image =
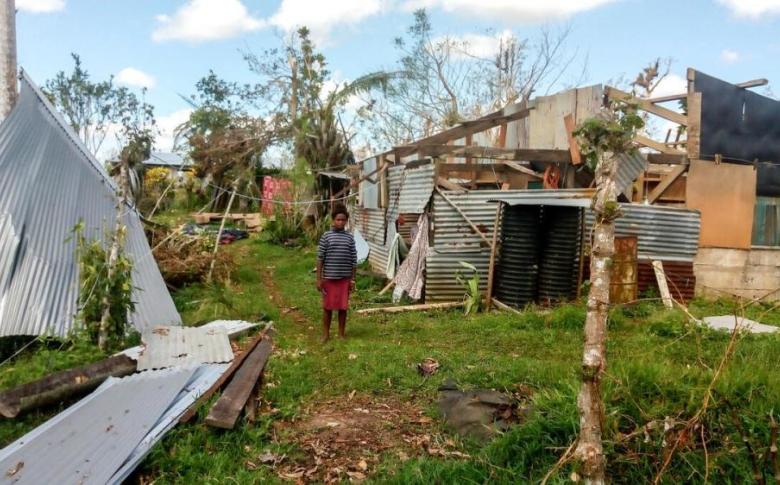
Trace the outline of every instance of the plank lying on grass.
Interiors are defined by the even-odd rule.
[[[371,308],[359,310],[356,313],[361,315],[375,313],[395,313],[407,311],[417,311],[437,309],[443,309],[459,307],[463,306],[463,301],[458,302],[448,302],[400,306]]]
[[[136,361],[125,355],[118,355],[94,363],[54,373],[32,382],[18,386],[0,393],[0,414],[7,418],[13,418],[23,411],[32,409],[60,401],[72,396],[84,394],[96,388],[109,377],[120,377],[135,373],[137,365]]]
[[[205,402],[230,379],[237,370],[252,351],[266,336],[273,329],[270,324],[249,343],[244,352],[234,359],[231,365],[192,405],[182,416],[179,420],[179,423],[187,423],[196,413],[198,408]]]
[[[264,369],[272,350],[272,340],[270,336],[266,336],[262,341],[258,343],[245,360],[206,417],[205,423],[211,426],[227,429],[233,429],[240,414],[251,395]]]

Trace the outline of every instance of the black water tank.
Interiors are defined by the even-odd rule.
[[[582,224],[582,213],[581,208],[552,206],[543,206],[541,217],[541,236],[538,291],[538,302],[546,303],[572,299],[576,294],[576,286],[579,264]]]
[[[539,258],[540,206],[519,206],[505,206],[503,211],[501,239],[501,249],[497,266],[496,283],[494,293],[495,297],[503,303],[516,307],[522,307],[529,303],[536,301],[538,292]]]

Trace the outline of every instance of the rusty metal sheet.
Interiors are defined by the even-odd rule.
[[[615,237],[615,253],[612,259],[612,266],[610,278],[610,304],[622,304],[635,301],[638,295],[638,262],[637,258],[638,244],[638,238],[634,236],[627,237]]]

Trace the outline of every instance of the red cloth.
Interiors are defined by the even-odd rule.
[[[342,279],[323,279],[323,309],[328,310],[347,310],[349,304],[350,284],[351,278],[346,278]]]

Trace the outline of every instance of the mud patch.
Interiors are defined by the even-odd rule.
[[[374,472],[383,455],[388,454],[401,461],[424,454],[447,456],[468,457],[462,453],[446,450],[455,447],[455,443],[436,436],[433,421],[415,404],[391,398],[377,398],[353,393],[349,396],[320,403],[306,410],[303,418],[294,422],[276,422],[274,425],[279,442],[294,443],[303,453],[296,457],[291,457],[276,467],[277,476],[301,483],[313,481],[332,483],[345,480],[362,481]]]

